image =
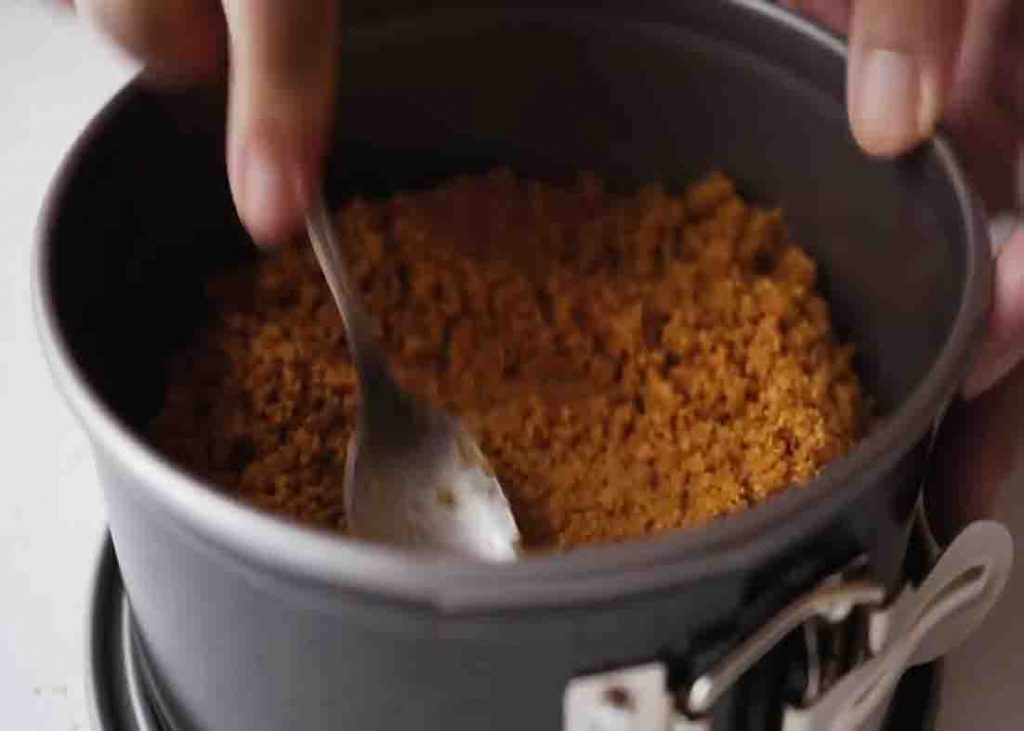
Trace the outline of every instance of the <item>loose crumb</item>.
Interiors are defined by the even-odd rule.
[[[628,195],[612,193],[594,176],[582,176],[571,188],[520,179],[505,170],[483,176],[463,177],[430,191],[400,194],[382,202],[351,201],[336,218],[348,261],[404,386],[461,416],[478,439],[511,500],[528,548],[559,548],[628,539],[714,520],[808,481],[861,436],[869,411],[853,366],[853,346],[836,342],[826,303],[816,291],[816,264],[790,240],[780,211],[745,204],[726,175],[712,174],[676,196],[655,184]],[[166,404],[152,425],[156,444],[187,468],[254,506],[344,533],[343,467],[356,409],[356,376],[345,346],[340,318],[307,244],[297,244],[210,283],[211,315],[192,345],[169,366]]]

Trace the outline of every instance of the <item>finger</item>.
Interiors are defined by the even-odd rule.
[[[1016,472],[1020,458],[1020,435],[1024,434],[1024,367],[1019,366],[993,389],[969,403],[959,402],[953,406],[943,423],[934,450],[931,470],[925,493],[925,501],[930,524],[937,538],[944,543],[949,541],[969,522],[987,517],[1000,490]]]
[[[1019,229],[999,251],[996,260],[993,294],[993,307],[989,322],[987,340],[971,373],[965,383],[963,390],[965,398],[973,398],[989,389],[1017,365],[1024,357],[1024,229]]]
[[[1014,0],[970,0],[952,94],[946,107],[943,124],[974,187],[990,211],[1013,210],[1020,208],[1021,201],[1018,194],[1022,189],[1017,180],[1019,152],[1024,132],[1024,105],[1015,100],[1024,100],[1023,78],[1013,78],[1024,70],[1024,4]]]
[[[990,211],[1013,210],[1020,205],[1016,191],[1020,190],[1017,179],[1023,127],[1004,116],[990,97],[969,105],[961,101],[952,107],[944,121],[944,127],[975,190]]]
[[[334,92],[337,69],[337,7],[334,0],[308,0],[294,3],[277,0],[224,0],[230,38],[231,74],[228,132],[229,173],[233,195],[242,220],[258,243],[274,243],[294,233],[302,217],[305,200],[318,184],[334,105]]]
[[[964,0],[855,0],[851,23],[848,75],[848,107],[852,131],[859,145],[869,154],[888,157],[907,151],[931,135],[939,121],[952,78],[964,21]]]
[[[993,97],[997,91],[997,73],[1001,57],[1005,56],[1012,43],[1015,16],[1021,15],[1013,9],[1019,3],[1008,0],[967,0],[967,12],[955,80],[956,91],[951,100],[952,105],[968,106]]]
[[[994,25],[992,39],[987,45],[992,49],[991,69],[988,75],[988,90],[1005,117],[1015,122],[1019,132],[1024,131],[1024,4],[1018,1],[1002,0],[984,0],[993,7],[990,12]],[[986,4],[979,0],[974,0],[980,4]]]
[[[212,77],[222,69],[225,40],[223,15],[215,0],[77,0],[76,6],[80,13],[89,19],[129,54],[145,65],[147,75],[161,80],[175,82],[188,82]]]

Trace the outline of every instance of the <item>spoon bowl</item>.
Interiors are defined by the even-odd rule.
[[[514,518],[497,479],[479,448],[457,419],[419,399],[409,398],[401,410],[394,412],[392,429],[362,429],[350,441],[346,470],[345,493],[350,532],[357,537],[415,548],[435,548],[490,560],[510,560],[518,556],[520,537]]]
[[[349,282],[341,250],[325,205],[320,200],[307,217],[308,234],[320,265],[342,316],[350,351],[359,375],[360,406],[356,432],[348,447],[344,492],[350,534],[359,538],[417,549],[439,550],[492,561],[513,560],[519,555],[520,534],[506,496],[487,460],[458,419],[401,390],[393,379],[388,362],[374,335],[372,325]]]

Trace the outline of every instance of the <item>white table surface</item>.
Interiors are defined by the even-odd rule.
[[[39,204],[60,159],[86,122],[131,73],[133,67],[67,14],[40,0],[5,0],[0,16],[0,84],[5,100],[0,108],[0,220],[6,233],[0,268],[0,448],[4,464],[0,518],[0,728],[31,731],[87,729],[88,723],[84,683],[85,619],[89,581],[103,532],[103,509],[86,439],[54,390],[35,337],[29,294],[28,262]],[[951,658],[942,705],[941,731],[975,728],[995,731],[1020,727],[1024,674],[1024,487],[1015,479],[1017,490],[1005,490],[1000,513],[1019,537],[1016,571],[1008,593],[984,628]]]

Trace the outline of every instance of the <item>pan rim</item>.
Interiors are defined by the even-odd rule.
[[[535,555],[511,564],[492,564],[413,554],[387,547],[373,546],[306,528],[240,503],[174,466],[120,422],[83,377],[61,329],[56,312],[50,277],[57,223],[83,157],[113,127],[120,114],[144,93],[137,78],[120,91],[97,115],[66,156],[43,205],[32,258],[33,303],[42,347],[59,388],[89,435],[101,467],[112,461],[146,490],[131,490],[131,498],[160,513],[162,518],[200,546],[250,572],[331,592],[348,591],[431,608],[445,614],[461,615],[488,611],[574,605],[635,595],[721,574],[759,557],[776,554],[827,521],[865,489],[932,427],[964,376],[981,337],[990,294],[990,261],[983,217],[948,143],[940,137],[927,144],[956,196],[966,252],[961,299],[947,339],[922,380],[882,425],[806,487],[792,490],[741,513],[700,528],[671,532],[642,541],[586,547],[559,554]],[[743,0],[727,0],[732,8],[760,15],[831,54],[844,54],[843,45],[828,33],[774,6]]]

